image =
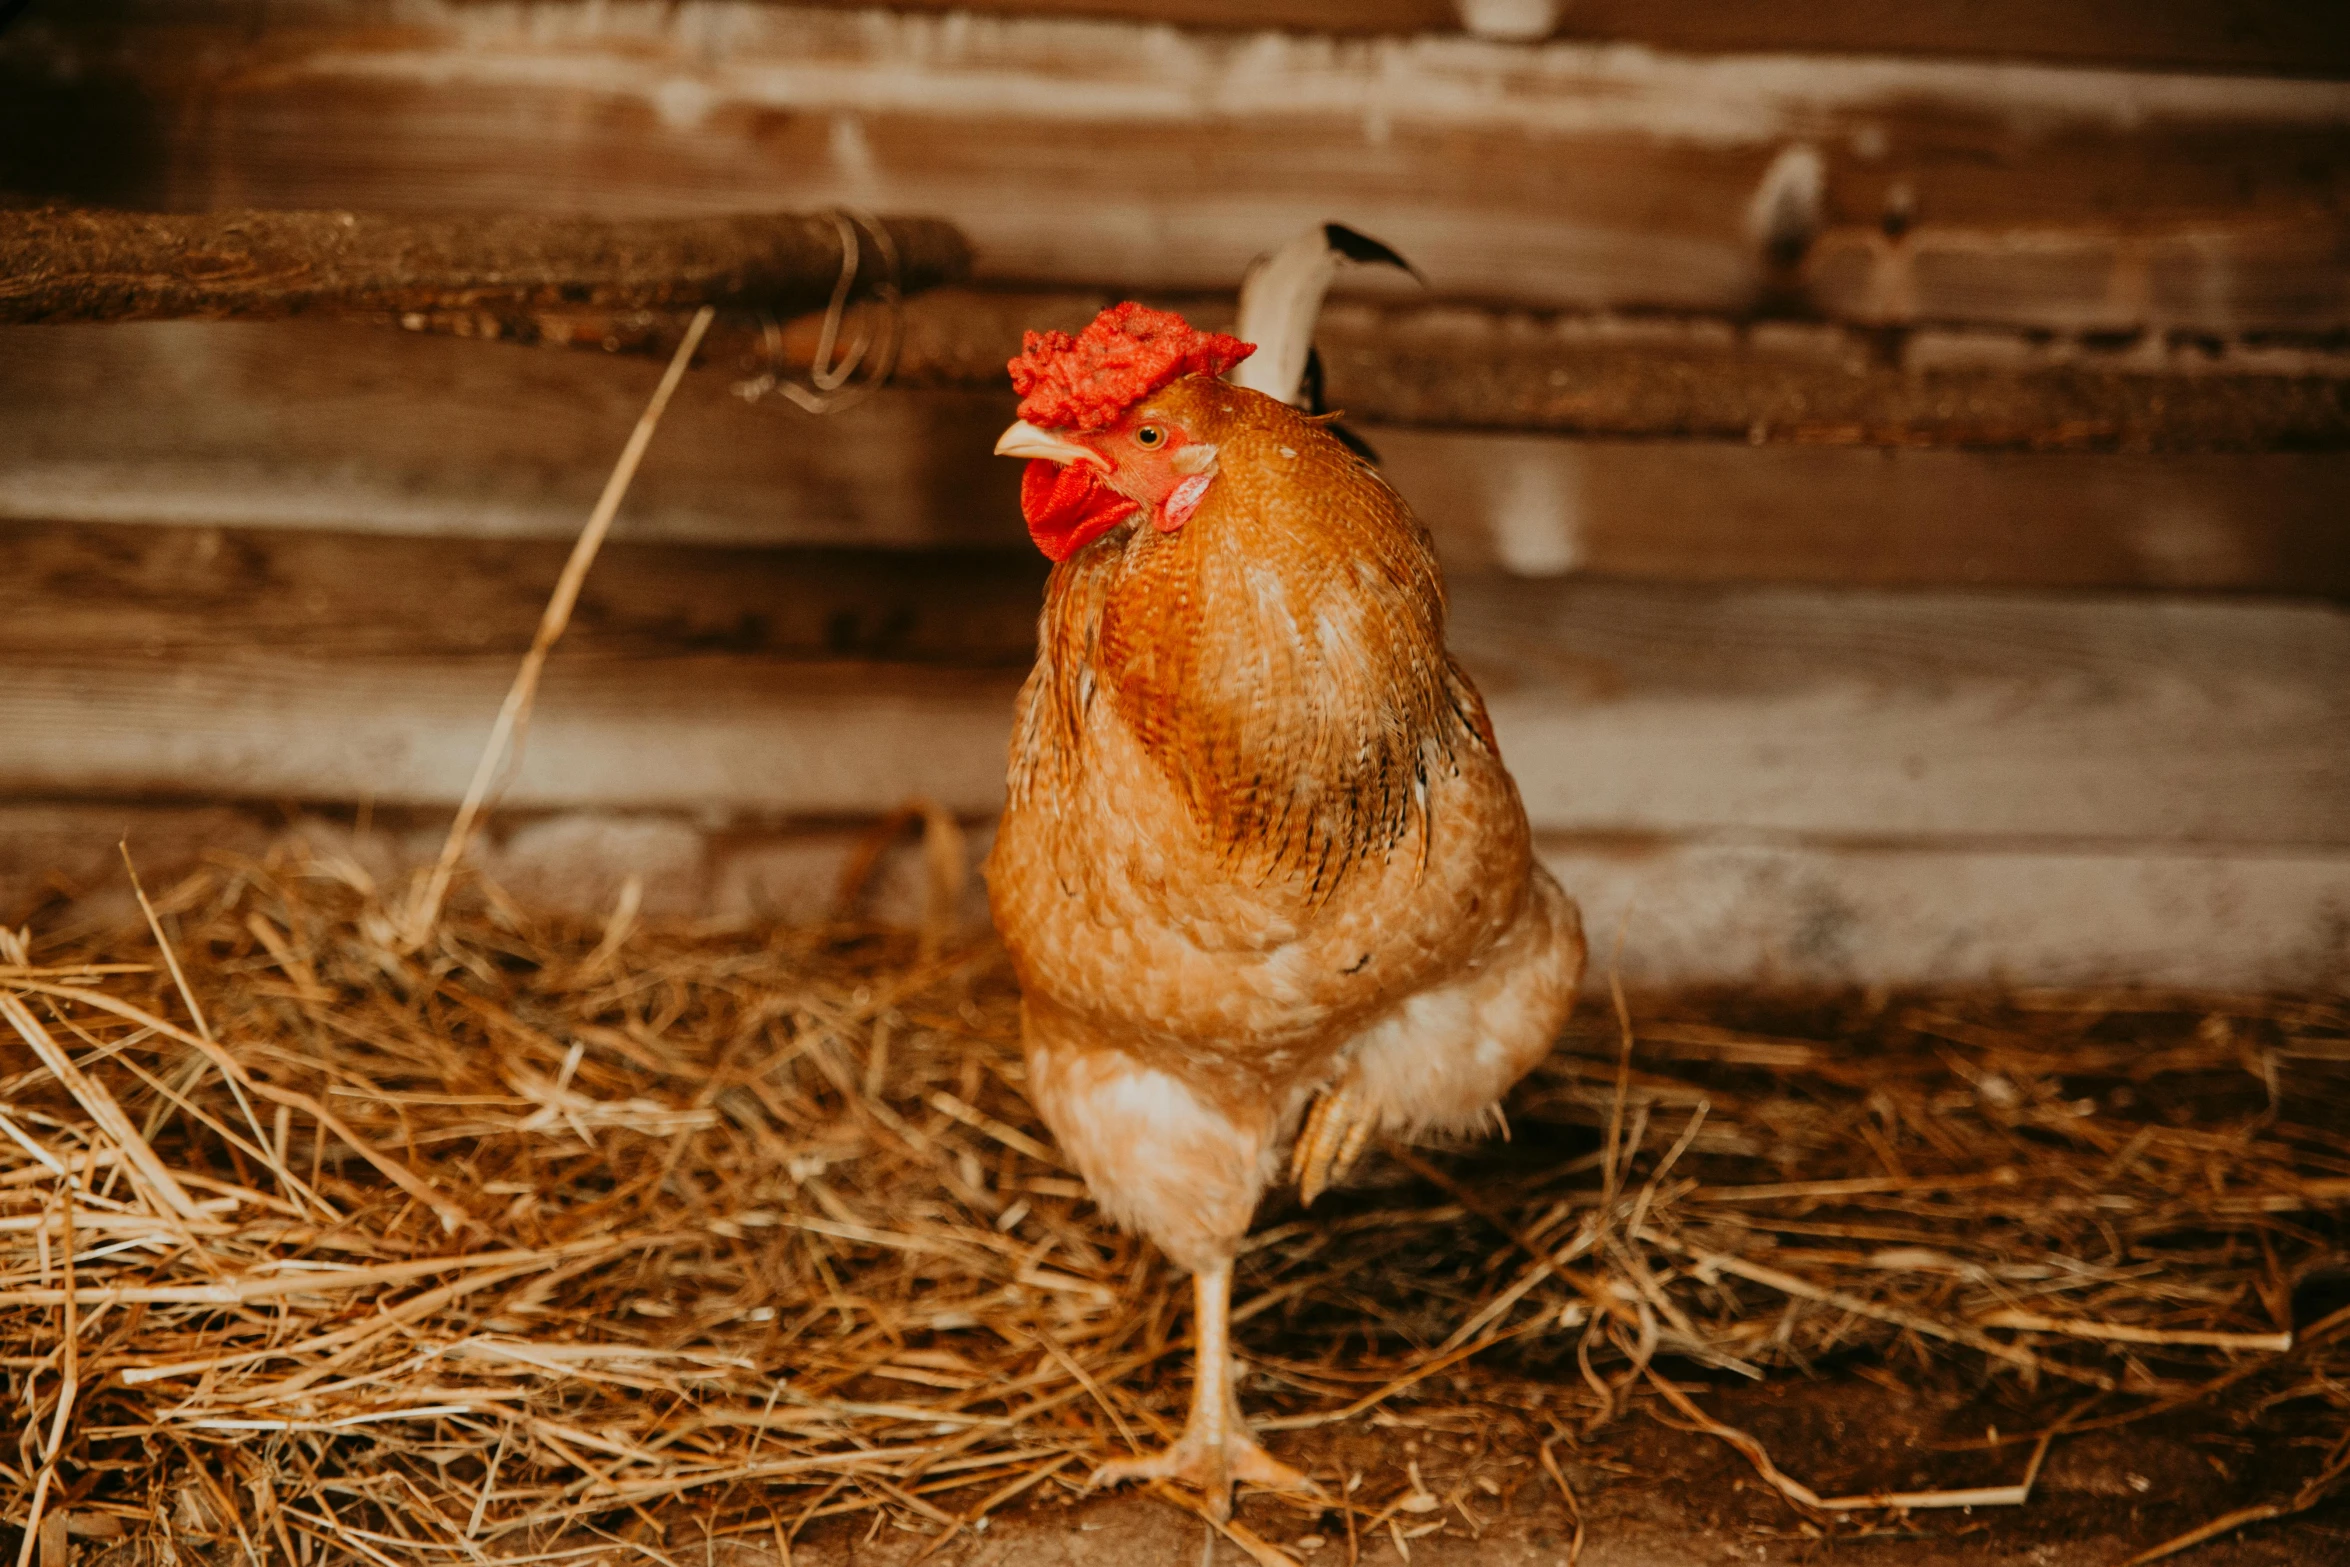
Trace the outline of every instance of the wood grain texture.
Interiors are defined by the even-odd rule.
[[[538,700],[522,766],[506,798],[518,806],[666,807],[855,814],[924,791],[961,809],[987,810],[1000,798],[1009,706],[1018,676],[735,659],[715,654],[607,661],[576,656],[551,667]],[[14,739],[0,767],[0,794],[455,803],[479,753],[511,672],[511,659],[386,659],[332,663],[292,654],[163,658],[127,652],[115,656],[18,662],[0,705]]]
[[[478,214],[444,217],[328,211],[169,214],[45,209],[0,213],[0,321],[26,323],[192,318],[269,319],[322,311],[406,311],[578,307],[625,311],[728,305],[807,309],[831,298],[845,265],[863,261],[862,281],[918,290],[968,274],[969,244],[946,223],[916,218],[880,218],[862,237],[826,216],[779,215],[613,221],[542,215]],[[873,259],[882,246],[895,266]]]
[[[2350,466],[2336,456],[2204,454],[2153,456],[1852,449],[1669,442],[1564,440],[1534,436],[1372,428],[1386,471],[1432,528],[1455,569],[1491,568],[1526,577],[1574,575],[1690,582],[1767,582],[1886,587],[2155,588],[2350,596]]]
[[[156,660],[248,654],[294,655],[327,665],[381,659],[520,657],[530,644],[540,612],[569,552],[561,540],[449,539],[302,530],[0,524],[0,664],[35,660],[64,648],[127,649]],[[611,659],[707,654],[776,660],[839,660],[1023,671],[1032,658],[1046,562],[1016,551],[693,548],[621,542],[606,545],[585,582],[563,648]]]
[[[1739,832],[1837,839],[2314,847],[2350,845],[2350,613],[2310,604],[1545,583],[1468,573],[1453,581],[1452,644],[1486,692],[1502,747],[1539,829],[1652,835]],[[212,545],[211,563],[175,572],[165,551],[121,558],[51,539],[49,568],[0,576],[9,681],[0,688],[0,795],[450,802],[460,793],[530,621],[527,582],[471,584],[463,551],[429,564],[386,551],[380,576],[424,585],[368,597],[302,573],[350,581],[360,542],[282,551],[258,534]],[[994,610],[942,603],[937,578],[885,591],[864,567],[834,568],[838,605],[806,602],[828,575],[782,556],[742,578],[694,611],[695,573],[618,558],[548,673],[511,804],[857,816],[917,794],[975,814],[999,805],[1013,691],[1023,670],[1010,629],[1036,599],[1007,572]],[[812,656],[811,641],[867,620],[883,632],[853,652],[937,649],[970,635],[994,651],[996,668]],[[799,601],[746,640],[762,593]]]
[[[510,351],[359,327],[303,323],[157,323],[0,330],[0,512],[21,517],[300,526],[483,536],[573,536],[660,373],[645,361]],[[1008,547],[1019,542],[1016,465],[985,455],[1009,417],[1010,395],[944,391],[894,394],[821,420],[774,398],[753,407],[732,394],[728,365],[685,380],[632,489],[618,538]]]
[[[1360,425],[1454,568],[1719,581],[2176,588],[2350,594],[2350,458],[2342,454],[2042,454],[1605,440]],[[658,372],[640,359],[497,348],[463,341],[317,323],[160,324],[0,329],[0,519],[336,529],[455,537],[569,539]],[[893,390],[828,419],[733,396],[726,364],[687,379],[617,527],[620,541],[1028,550],[1017,509],[1018,466],[986,454],[1012,412],[1009,390]]]
[[[1452,645],[1478,678],[1536,826],[1553,830],[1762,831],[1868,840],[1879,836],[2065,838],[2203,843],[2335,844],[2350,840],[2350,612],[2305,605],[1771,589],[1697,590],[1455,579]]]
[[[1495,312],[1339,310],[1317,334],[1331,403],[1370,420],[1425,426],[1539,430],[1595,436],[1698,438],[1861,446],[1937,446],[1987,449],[2169,451],[2339,450],[2350,447],[2350,362],[2333,355],[2226,355],[2132,338],[2127,352],[2064,352],[2001,334],[1874,333],[1779,324],[1730,329],[1722,323],[1536,319]]]
[[[467,864],[528,907],[592,916],[608,914],[632,877],[647,916],[818,923],[846,912],[911,926],[922,918],[929,880],[919,833],[898,832],[874,855],[879,820],[746,818],[714,826],[706,817],[654,812],[507,812],[491,819],[476,840]],[[289,849],[306,849],[358,867],[382,886],[397,886],[437,857],[448,828],[447,811],[388,808],[291,810],[256,804],[196,805],[132,801],[0,800],[0,922],[53,927],[65,919],[143,925],[120,855],[126,847],[148,888],[159,893],[184,876]],[[960,916],[974,933],[988,921],[983,885],[974,873]],[[973,871],[991,838],[992,824],[976,817],[968,823]],[[870,855],[871,877],[843,903],[843,872]]]
[[[2153,6],[2110,0],[1978,0],[1966,5],[1893,6],[1870,0],[1817,0],[1802,6],[1762,6],[1739,0],[1577,0],[1561,6],[1551,37],[1699,52],[1772,51],[1891,53],[2118,64],[2176,69],[2259,70],[2314,76],[2350,75],[2350,19],[2337,8],[2285,0],[2189,0]],[[1461,28],[1461,8],[1448,0],[1115,0],[899,0],[894,9],[1086,17],[1238,30],[1276,28],[1346,35],[1442,32]]]
[[[1315,329],[1327,403],[1359,422],[1605,435],[1855,445],[2151,450],[2334,449],[2350,439],[2350,355],[2329,344],[2227,343],[2142,333],[2070,340],[2017,332],[1530,311],[1338,299],[1325,307]],[[905,309],[901,385],[992,387],[1028,329],[1077,330],[1113,297],[1094,292],[944,288]],[[1229,295],[1166,300],[1204,326],[1229,330],[1235,311]],[[788,357],[804,363],[814,350],[818,320],[788,321],[781,336]],[[645,344],[655,352],[676,341],[673,327]]]
[[[2269,855],[2247,852],[2176,854],[2150,850],[1693,840],[1628,847],[1555,836],[1541,844],[1543,861],[1582,904],[1598,955],[1623,931],[1623,977],[1633,986],[1743,985],[2122,986],[2264,990],[2332,990],[2350,982],[2350,856],[2335,851]]]
[[[1717,837],[1641,842],[1552,834],[1538,844],[1543,861],[1582,904],[1603,963],[1622,930],[1620,975],[1633,988],[1696,985],[2126,985],[2233,990],[2323,990],[2350,984],[2350,853],[1815,843]],[[714,830],[704,820],[666,812],[510,812],[493,820],[475,855],[478,868],[528,905],[594,917],[607,913],[633,875],[648,915],[756,922],[824,920],[835,911],[842,870],[867,845],[873,822],[744,820]],[[299,818],[256,807],[0,801],[0,919],[51,927],[68,918],[140,924],[114,846],[126,840],[150,886],[161,888],[219,855],[258,856],[289,835],[355,860],[389,886],[437,852],[446,819],[433,812],[376,811],[356,837],[347,811]],[[883,855],[859,911],[903,924],[921,918],[924,876],[919,848],[910,840]],[[967,823],[974,866],[987,849],[993,824],[979,817]],[[963,922],[977,934],[987,918],[975,875]]]
[[[1416,260],[1441,295],[1560,307],[1811,313],[1866,322],[2002,322],[2055,331],[2334,332],[2350,320],[2343,255],[2350,88],[2333,82],[1880,57],[1684,56],[1579,43],[1513,46],[1454,37],[1320,38],[1037,19],[812,11],[745,3],[514,8],[409,0],[387,26],[315,0],[252,9],[229,0],[198,0],[19,31],[0,60],[0,185],[23,199],[64,198],[182,211],[248,206],[672,215],[841,204],[939,214],[974,239],[981,277],[1140,289],[1231,288],[1250,258],[1307,223],[1336,218],[1377,234]],[[1816,164],[1818,197],[1781,210],[1769,171],[1796,148]]]
[[[2053,340],[2017,333],[1553,313],[1338,303],[1325,309],[1315,332],[1326,402],[1361,422],[1614,436],[1805,444],[2089,451],[2328,450],[2350,449],[2350,355],[2322,347],[2233,344],[2129,334],[2113,341]],[[902,338],[893,384],[995,391],[1028,330],[1078,331],[1115,296],[1098,292],[939,289],[893,313]],[[686,318],[673,312],[408,312],[396,322],[407,330],[516,343],[667,356],[682,336]],[[777,361],[804,375],[822,345],[823,315],[787,319],[771,347],[763,324],[744,316],[721,326],[710,351],[719,362]],[[1230,330],[1236,309],[1229,295],[1157,299],[1203,327]]]

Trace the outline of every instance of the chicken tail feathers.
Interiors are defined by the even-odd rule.
[[[1365,264],[1386,264],[1407,272],[1425,287],[1427,280],[1412,263],[1386,244],[1345,225],[1333,222],[1322,225],[1322,231],[1327,247],[1350,261]]]
[[[1255,355],[1232,371],[1230,382],[1312,411],[1306,401],[1313,332],[1326,292],[1342,265],[1350,263],[1394,266],[1425,282],[1415,267],[1385,243],[1338,223],[1321,223],[1307,229],[1252,266],[1241,288],[1237,336],[1258,346]]]

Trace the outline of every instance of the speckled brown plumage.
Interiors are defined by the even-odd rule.
[[[1425,531],[1375,472],[1306,417],[1264,396],[1193,376],[1164,387],[1139,412],[1175,420],[1216,449],[1216,476],[1195,516],[1173,533],[1135,523],[1100,538],[1055,568],[1040,625],[1038,662],[1019,700],[1007,810],[988,868],[991,903],[1024,989],[1031,1093],[1105,1208],[1196,1269],[1230,1257],[1306,1101],[1320,1088],[1345,1089],[1368,1123],[1396,1132],[1472,1125],[1547,1049],[1570,1003],[1583,951],[1575,908],[1532,860],[1525,816],[1474,687],[1445,652],[1442,581]]]

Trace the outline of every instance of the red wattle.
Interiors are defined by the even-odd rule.
[[[1085,464],[1064,465],[1039,458],[1028,463],[1022,479],[1021,505],[1033,542],[1048,559],[1060,562],[1137,511],[1137,504],[1104,484],[1094,468]]]

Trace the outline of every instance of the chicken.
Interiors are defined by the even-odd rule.
[[[1228,1328],[1232,1260],[1261,1198],[1286,1166],[1307,1203],[1344,1175],[1370,1139],[1483,1127],[1504,1093],[1548,1051],[1569,1009],[1585,958],[1578,909],[1531,856],[1528,822],[1476,688],[1445,651],[1445,594],[1427,533],[1377,473],[1306,413],[1220,379],[1252,346],[1129,302],[1107,309],[1079,336],[1031,333],[1011,370],[1022,413],[995,450],[1028,460],[1021,497],[1033,540],[1055,563],[1040,622],[1038,660],[1018,700],[1005,814],[986,868],[992,912],[1020,982],[1028,1093],[1101,1207],[1195,1275],[1195,1377],[1185,1430],[1163,1453],[1105,1464],[1094,1480],[1175,1479],[1196,1487],[1226,1517],[1233,1482],[1312,1492],[1311,1482],[1264,1451],[1240,1415]]]

